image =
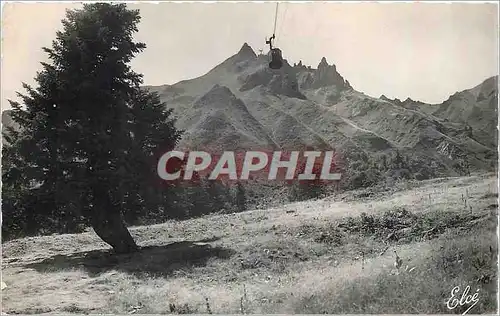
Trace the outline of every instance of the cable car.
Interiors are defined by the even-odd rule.
[[[283,63],[282,53],[280,49],[276,48],[273,48],[270,52],[270,58],[269,67],[272,69],[279,69],[282,67]]]
[[[283,63],[283,59],[281,50],[278,48],[273,48],[272,45],[272,41],[275,37],[274,33],[269,40],[266,40],[266,44],[269,44],[270,48],[269,57],[270,57],[269,66],[272,69],[279,69],[282,67]]]

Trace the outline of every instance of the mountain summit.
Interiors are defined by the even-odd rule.
[[[244,57],[253,58],[257,57],[257,56],[252,48],[246,43],[245,42],[237,54]]]
[[[324,87],[336,87],[338,91],[340,91],[350,87],[350,86],[338,72],[334,64],[329,65],[325,57],[323,57],[318,65],[317,69],[311,69],[304,67],[300,65],[296,67],[306,74],[303,74],[301,79],[300,86],[303,89],[316,89]]]

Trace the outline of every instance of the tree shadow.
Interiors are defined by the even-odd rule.
[[[206,242],[215,240],[211,240],[189,241],[175,242],[170,244],[158,246],[149,246],[143,247],[137,252],[129,254],[116,254],[111,250],[106,249],[81,252],[64,255],[55,255],[38,262],[27,264],[25,267],[34,269],[40,272],[55,272],[61,270],[77,268],[85,270],[90,275],[95,276],[110,270],[116,270],[121,271],[135,275],[139,277],[150,276],[170,276],[173,272],[181,270],[187,271],[194,267],[198,267],[205,266],[210,258],[227,259],[232,256],[235,252],[234,250],[216,246],[212,246]]]

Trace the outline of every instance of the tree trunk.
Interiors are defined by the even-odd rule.
[[[91,222],[92,227],[96,233],[102,240],[111,245],[116,253],[130,253],[138,250],[138,247],[123,221],[120,212],[119,206],[113,204],[107,191],[95,187],[93,190],[94,195],[93,212]]]

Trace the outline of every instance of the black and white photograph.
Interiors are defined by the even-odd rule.
[[[127,315],[196,314],[499,314],[498,246],[498,148],[499,1],[123,1],[2,1],[1,18],[1,314]]]

